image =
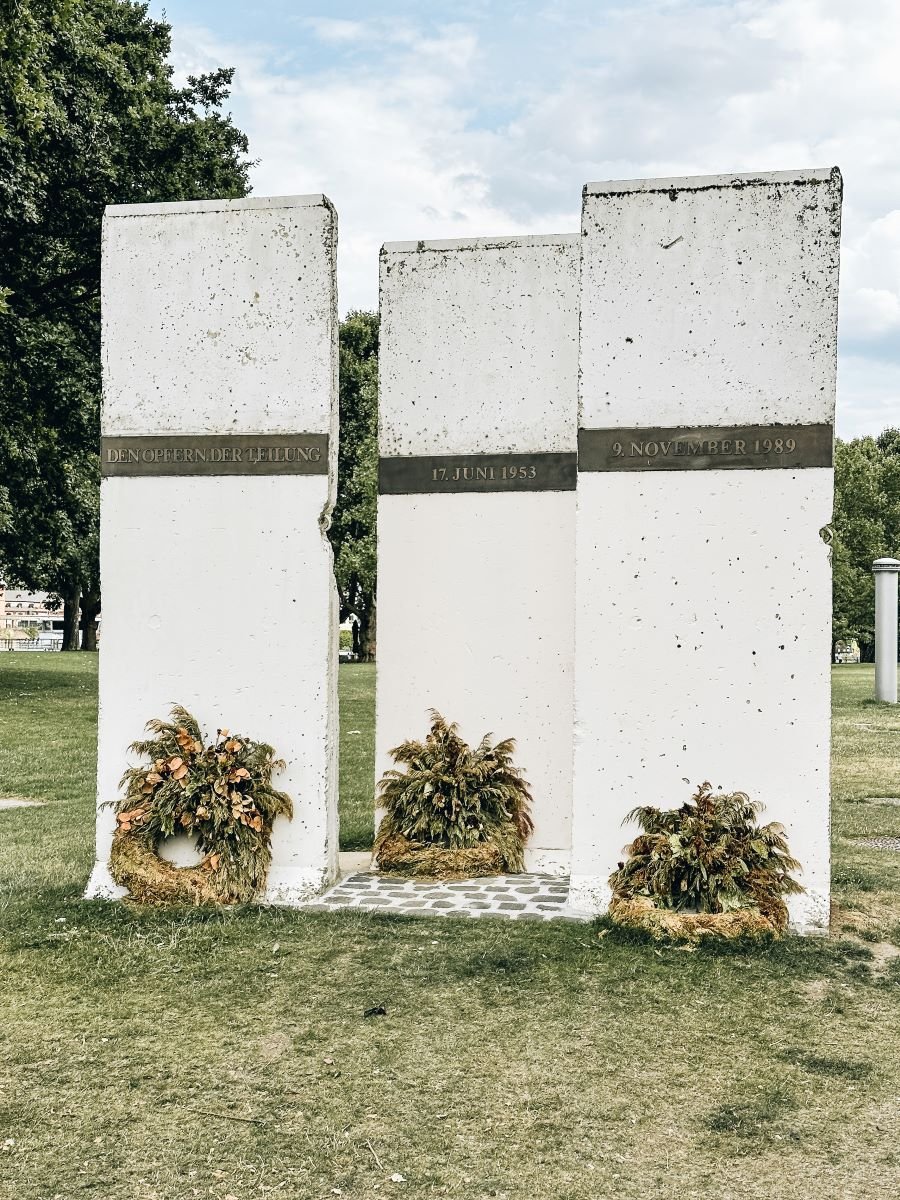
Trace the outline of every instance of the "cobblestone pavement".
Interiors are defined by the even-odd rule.
[[[346,908],[420,915],[481,917],[491,916],[528,920],[587,919],[567,911],[569,881],[567,877],[530,874],[507,875],[452,882],[405,880],[366,871],[348,876],[323,894],[311,907],[324,910]]]
[[[900,852],[900,838],[888,836],[879,836],[868,838],[857,838],[851,839],[855,844],[866,848]]]

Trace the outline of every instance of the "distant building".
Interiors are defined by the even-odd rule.
[[[62,641],[63,631],[63,608],[49,608],[49,594],[44,592],[33,592],[8,588],[0,581],[0,637],[9,644],[29,640],[27,631],[32,630],[38,631],[36,641],[44,648],[51,648]]]
[[[840,640],[835,643],[834,652],[834,662],[838,664],[845,663],[860,663],[860,649],[858,641],[854,638],[849,640]]]

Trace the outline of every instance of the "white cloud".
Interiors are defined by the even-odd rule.
[[[900,428],[900,363],[882,361],[853,354],[842,354],[839,358],[838,381],[837,434],[845,439],[879,432],[886,427]]]
[[[842,259],[843,281],[843,332],[857,342],[880,338],[886,334],[900,332],[900,209],[895,209],[882,217],[863,225],[861,232],[845,242]]]
[[[900,4],[890,0],[776,0],[645,0],[609,9],[589,0],[558,0],[544,10],[525,8],[514,20],[474,18],[438,26],[375,14],[364,22],[315,17],[302,24],[322,53],[314,70],[293,68],[284,47],[228,45],[202,29],[175,28],[176,66],[185,72],[223,63],[237,66],[233,103],[237,122],[250,136],[257,194],[326,191],[340,213],[341,309],[377,304],[377,250],[387,240],[575,230],[578,226],[581,185],[589,179],[840,165],[845,179],[841,321],[849,356],[843,368],[841,403],[885,424],[900,370],[900,74]]]
[[[330,18],[316,17],[303,19],[301,24],[310,29],[315,36],[322,41],[332,43],[347,43],[358,42],[364,39],[366,35],[366,26],[364,22]]]

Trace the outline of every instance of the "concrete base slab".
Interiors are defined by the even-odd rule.
[[[373,855],[371,851],[362,852],[340,852],[339,857],[339,877],[342,879],[350,875],[367,872],[371,869],[373,861]]]
[[[85,891],[85,899],[121,900],[129,895],[127,889],[117,884],[111,875],[107,861],[96,861]]]

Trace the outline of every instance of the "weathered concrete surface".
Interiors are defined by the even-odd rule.
[[[526,860],[530,871],[564,871],[570,852],[573,699],[574,491],[518,493],[383,495],[379,497],[378,662],[376,720],[376,778],[390,765],[389,750],[407,738],[425,736],[430,706],[459,723],[465,738],[478,741],[485,732],[517,739],[516,759],[533,786],[535,829]],[[381,263],[380,448],[382,456],[576,451],[577,294],[578,238],[562,237],[395,244],[384,247]]]
[[[300,902],[329,884],[337,870],[336,753],[336,602],[331,551],[323,527],[334,498],[337,439],[337,323],[335,277],[336,217],[323,196],[110,207],[103,225],[103,435],[309,432],[330,434],[330,472],[320,475],[140,478],[105,478],[101,494],[101,563],[104,603],[100,680],[98,805],[116,798],[129,746],[150,716],[166,715],[173,700],[184,704],[212,734],[219,725],[271,743],[288,764],[277,783],[293,797],[295,818],[276,822],[268,900]],[[98,808],[96,861],[88,896],[118,895],[107,866],[114,823],[111,808]]]
[[[792,903],[792,920],[805,931],[827,926],[829,902],[830,560],[820,530],[831,520],[833,471],[829,468],[679,472],[579,473],[577,506],[576,731],[572,882],[574,907],[598,911],[609,901],[608,877],[634,832],[622,820],[636,804],[677,805],[705,778],[727,790],[744,790],[766,805],[763,819],[782,821],[804,870],[805,894]],[[589,184],[584,195],[582,255],[580,427],[591,428],[833,422],[841,181],[837,171]]]

